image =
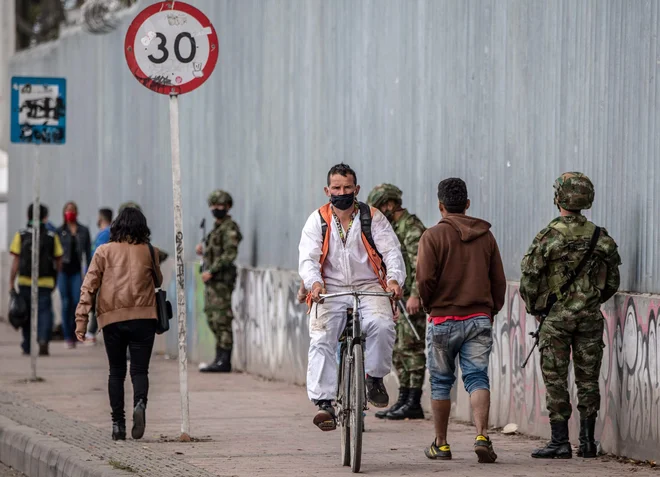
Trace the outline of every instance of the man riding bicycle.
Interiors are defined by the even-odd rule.
[[[359,190],[355,173],[349,166],[342,163],[331,168],[327,176],[327,187],[323,188],[331,201],[310,215],[303,229],[299,246],[299,271],[305,289],[309,290],[308,304],[316,303],[311,310],[307,381],[308,396],[319,408],[313,423],[323,430],[336,429],[336,418],[332,403],[336,396],[338,375],[336,354],[339,339],[346,322],[346,309],[353,306],[351,297],[343,297],[323,302],[321,294],[352,290],[393,292],[395,300],[400,299],[406,275],[400,244],[389,222],[381,212],[357,201]],[[365,351],[365,366],[368,401],[377,408],[387,407],[389,400],[382,378],[390,372],[395,335],[392,305],[386,297],[366,296],[361,298],[360,305],[363,332],[366,338]]]

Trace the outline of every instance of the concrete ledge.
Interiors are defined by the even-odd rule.
[[[0,416],[0,461],[25,474],[29,477],[118,477],[135,475],[128,472],[115,469],[104,461],[92,458],[89,454],[78,448],[67,444],[53,437],[48,436],[32,428],[18,424],[4,416]]]

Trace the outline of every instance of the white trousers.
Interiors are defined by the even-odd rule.
[[[315,304],[310,313],[310,345],[308,357],[307,384],[308,396],[310,400],[334,400],[336,396],[338,377],[337,352],[339,338],[344,329],[346,320],[346,308],[353,308],[353,298],[348,296],[328,299],[321,305]],[[365,370],[368,375],[379,378],[386,376],[391,370],[393,349],[395,340],[395,326],[393,320],[393,314],[389,299],[385,297],[362,296],[359,303],[362,327],[362,336],[366,339],[365,348]],[[361,291],[383,291],[379,284],[358,287]],[[350,290],[350,287],[327,287],[328,294]]]

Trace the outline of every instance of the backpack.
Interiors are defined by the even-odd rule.
[[[39,278],[48,277],[56,277],[56,271],[54,263],[55,233],[47,230],[43,225],[40,231],[39,270]],[[29,227],[19,232],[21,239],[21,249],[19,259],[19,275],[28,277],[32,275],[32,228]]]
[[[371,228],[373,215],[375,209],[362,202],[359,202],[360,221],[362,241],[367,252],[370,264],[378,279],[379,283],[384,290],[387,288],[387,268],[382,256],[376,246],[373,237]],[[320,216],[323,240],[321,256],[319,260],[322,272],[325,260],[329,251],[329,246],[331,230],[329,224],[333,222],[331,204],[328,203],[317,210]],[[311,309],[311,290],[307,295],[308,313]]]

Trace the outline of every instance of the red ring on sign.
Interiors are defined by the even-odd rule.
[[[171,0],[157,3],[146,8],[138,14],[130,25],[126,34],[124,51],[129,70],[142,85],[155,92],[167,95],[177,95],[189,92],[199,87],[209,78],[215,67],[219,53],[218,38],[215,29],[209,19],[198,9],[188,4],[178,1]],[[209,55],[203,70],[204,75],[194,79],[181,86],[160,84],[146,76],[139,66],[134,51],[135,42],[139,29],[147,19],[164,10],[177,10],[188,14],[193,17],[205,28],[211,28],[211,33],[207,35],[209,43]]]

